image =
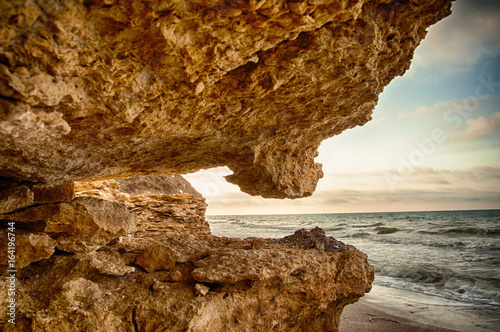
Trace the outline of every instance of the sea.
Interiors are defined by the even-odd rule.
[[[303,228],[308,230],[317,226],[323,228],[328,236],[354,246],[368,255],[369,262],[375,266],[375,285],[390,287],[457,301],[475,306],[487,307],[500,314],[500,210],[475,210],[465,211],[408,212],[331,214],[207,216],[212,233],[219,236],[244,238],[249,237],[279,238],[292,234],[297,230]]]

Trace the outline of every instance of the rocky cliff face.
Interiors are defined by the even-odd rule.
[[[322,175],[321,166],[313,161],[322,140],[369,121],[379,94],[390,81],[408,68],[415,48],[426,33],[426,28],[450,13],[451,0],[399,1],[338,0],[288,1],[280,0],[242,1],[216,0],[212,1],[98,0],[32,1],[1,1],[0,26],[0,172],[3,176],[33,182],[107,179],[157,173],[188,173],[204,168],[226,165],[235,173],[227,178],[247,193],[269,197],[301,197],[310,195]]]
[[[1,279],[0,327],[6,331],[269,331],[338,331],[339,319],[344,306],[357,300],[371,289],[374,272],[365,255],[353,247],[326,236],[321,229],[302,230],[282,239],[237,239],[211,236],[204,215],[206,206],[203,198],[179,175],[158,177],[141,177],[124,180],[75,183],[76,198],[70,193],[55,195],[57,190],[73,188],[67,185],[47,188],[44,197],[59,197],[63,202],[55,201],[18,208],[0,215],[0,225],[7,226],[9,222],[16,221],[16,303],[17,307],[15,325],[7,321],[8,290],[11,280],[4,274]],[[2,230],[1,247],[6,248],[8,228]],[[10,189],[22,187],[30,193],[31,187],[19,185]],[[0,265],[7,263],[7,257],[1,257]],[[2,273],[9,268],[1,265]]]

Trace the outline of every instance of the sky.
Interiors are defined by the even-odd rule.
[[[380,96],[371,121],[361,127],[356,127],[323,142],[316,161],[323,164],[324,177],[319,181],[315,194],[307,198],[291,200],[264,199],[242,193],[237,186],[227,183],[222,176],[232,173],[225,167],[206,170],[184,176],[207,198],[208,215],[286,214],[457,210],[480,209],[500,209],[500,0],[457,0],[452,7],[452,15],[430,27],[426,37],[416,51],[410,68],[404,75],[393,80]]]

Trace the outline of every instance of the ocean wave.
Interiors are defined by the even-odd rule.
[[[353,239],[360,238],[366,238],[371,236],[371,234],[366,232],[357,232],[359,233],[350,234],[343,237],[345,238],[349,238]]]
[[[350,227],[355,228],[371,228],[376,227],[383,226],[386,224],[382,222],[376,222],[378,223],[366,224],[360,224],[350,225]]]
[[[412,234],[398,232],[392,236],[370,235],[370,240],[380,243],[408,245],[416,245],[434,248],[450,248],[484,251],[491,251],[500,250],[500,244],[498,239],[493,238],[476,240],[474,239],[460,239],[445,237],[412,236]]]
[[[327,233],[330,232],[341,231],[339,230],[344,230],[344,227],[326,227],[322,229]]]
[[[422,216],[403,216],[405,217],[396,218],[396,220],[401,220],[413,222],[414,221],[419,221],[429,219],[428,217]]]
[[[380,273],[387,276],[398,278],[409,279],[420,282],[427,283],[437,283],[441,282],[446,278],[452,275],[452,271],[447,269],[442,268],[429,264],[428,265],[406,266],[388,267],[376,268],[376,272]]]
[[[491,236],[500,235],[500,228],[490,228],[468,227],[458,227],[454,228],[444,229],[433,230],[435,231],[429,230],[420,230],[416,232],[422,234],[435,235],[457,234],[459,235],[484,235]]]
[[[487,278],[481,279],[458,274],[448,269],[431,265],[421,265],[419,266],[410,266],[390,267],[376,268],[376,283],[381,285],[415,291],[429,295],[438,296],[450,299],[473,303],[481,303],[495,305],[500,305],[500,289],[499,287],[500,279],[496,278]]]
[[[462,227],[458,228],[454,228],[441,231],[444,233],[453,234],[463,234],[482,235],[489,235],[493,236],[496,235],[500,235],[500,228],[485,228],[465,227]]]

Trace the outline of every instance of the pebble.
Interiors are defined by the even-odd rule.
[[[199,283],[195,285],[195,293],[199,296],[205,296],[209,291],[210,290],[209,287],[205,286],[206,285],[200,284]]]

